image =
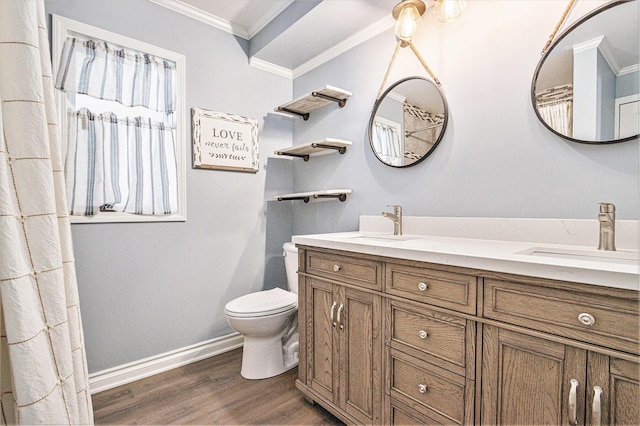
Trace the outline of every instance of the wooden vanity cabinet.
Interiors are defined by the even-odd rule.
[[[540,282],[484,279],[484,318],[498,319],[501,323],[483,324],[481,424],[518,424],[637,424],[640,420],[640,365],[638,361],[638,297],[637,292],[593,286],[545,281]]]
[[[590,351],[587,355],[587,374],[586,387],[588,391],[587,398],[586,424],[595,425],[600,420],[601,424],[620,425],[635,425],[640,424],[640,361],[636,360],[621,359],[615,356],[610,356]],[[594,412],[593,407],[595,395],[593,388],[598,385],[602,390],[600,401],[601,412],[600,419],[594,418]]]
[[[348,424],[500,424],[504,425],[559,424],[640,424],[640,302],[637,291],[571,283],[311,247],[299,246],[299,300],[300,368],[296,386],[310,399],[318,403]]]
[[[299,286],[301,301],[299,315],[300,326],[299,331],[301,344],[299,378],[296,384],[309,398],[319,403],[347,423],[378,424],[382,422],[382,391],[383,369],[382,310],[380,293],[357,288],[379,288],[381,273],[381,263],[318,252],[307,251],[301,257],[305,265],[303,270],[312,271],[318,277],[301,275]]]
[[[473,424],[475,417],[475,382],[476,322],[458,313],[476,314],[477,277],[461,273],[454,268],[438,268],[434,265],[419,262],[399,261],[386,261],[385,266],[385,339],[387,359],[386,366],[385,403],[386,409],[385,424]]]

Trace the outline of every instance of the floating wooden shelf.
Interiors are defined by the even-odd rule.
[[[337,151],[338,153],[343,154],[345,153],[348,147],[352,145],[352,141],[330,138],[325,138],[325,139],[305,144],[279,150],[274,153],[278,155],[303,158],[305,162],[308,161],[311,156],[315,156],[329,154]]]
[[[297,193],[277,195],[273,198],[279,201],[292,200],[303,200],[306,204],[312,199],[328,198],[332,198],[337,199],[343,202],[346,201],[347,195],[352,193],[352,190],[348,189],[336,189],[332,190],[324,190],[318,191]]]
[[[307,95],[277,107],[274,111],[278,112],[285,113],[302,117],[304,121],[308,120],[310,112],[314,111],[334,102],[338,104],[341,108],[345,106],[348,99],[352,96],[351,92],[328,85],[323,88],[314,91]]]

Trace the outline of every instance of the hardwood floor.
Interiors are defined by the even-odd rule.
[[[297,367],[273,378],[258,380],[247,380],[240,376],[242,349],[237,349],[220,355],[93,395],[94,416],[96,424],[154,424],[279,425],[340,425],[344,424],[319,406],[310,404],[295,387],[294,382],[297,375]]]

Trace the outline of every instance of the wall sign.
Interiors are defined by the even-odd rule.
[[[258,125],[257,120],[241,116],[205,110],[193,107],[192,112],[193,146],[193,168],[199,168],[231,170],[257,173],[259,169],[258,144]]]

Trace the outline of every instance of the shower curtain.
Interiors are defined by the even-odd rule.
[[[404,154],[400,137],[397,131],[393,127],[375,120],[374,125],[374,134],[373,141],[375,150],[377,154],[385,163],[397,166],[401,166],[403,163]]]
[[[56,121],[47,32],[43,0],[15,1],[0,1],[0,330],[0,417],[1,424],[93,424],[93,419],[69,221],[65,191],[61,148]]]
[[[559,101],[549,102],[545,104],[538,104],[538,112],[546,123],[559,133],[569,137],[573,137],[572,109],[573,101],[571,100],[563,100]]]

